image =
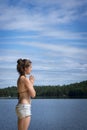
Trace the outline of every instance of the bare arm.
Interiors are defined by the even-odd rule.
[[[33,88],[34,82],[34,77],[32,76],[31,78],[31,75],[29,79],[27,78],[23,79],[25,80],[25,85],[29,91],[30,96],[33,98],[37,95],[36,94],[34,87]]]

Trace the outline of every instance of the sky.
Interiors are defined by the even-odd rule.
[[[12,86],[16,86],[17,79],[19,75],[18,74],[16,69],[17,61],[20,58],[24,59],[26,58],[31,60],[32,62],[32,70],[31,74],[34,75],[35,79],[35,85],[64,85],[83,81],[87,80],[87,0],[0,0],[0,88],[10,87]]]

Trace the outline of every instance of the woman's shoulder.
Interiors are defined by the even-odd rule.
[[[23,83],[25,80],[25,76],[20,76],[18,79],[17,84]]]
[[[18,82],[17,83],[19,93],[22,89],[26,88],[25,87],[25,78],[27,77],[23,76],[20,76]],[[21,89],[21,90],[20,91],[20,89]]]
[[[25,79],[26,77],[25,76],[21,76],[19,77],[20,81],[26,80]]]
[[[29,82],[29,78],[24,76],[22,76],[21,75],[20,80],[24,82]]]

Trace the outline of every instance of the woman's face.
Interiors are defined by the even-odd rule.
[[[30,67],[25,68],[25,74],[30,74],[30,73],[32,70],[32,65],[28,66]]]

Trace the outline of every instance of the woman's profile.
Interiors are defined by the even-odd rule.
[[[31,73],[32,69],[32,62],[30,60],[26,59],[18,59],[17,64],[17,70],[19,74],[19,77],[17,81],[17,85],[18,97],[18,104],[16,106],[16,111],[18,118],[18,130],[28,130],[29,124],[30,126],[31,114],[31,97],[34,98],[36,94],[34,87],[33,88],[34,82],[34,77],[32,75],[28,78],[25,76]]]

